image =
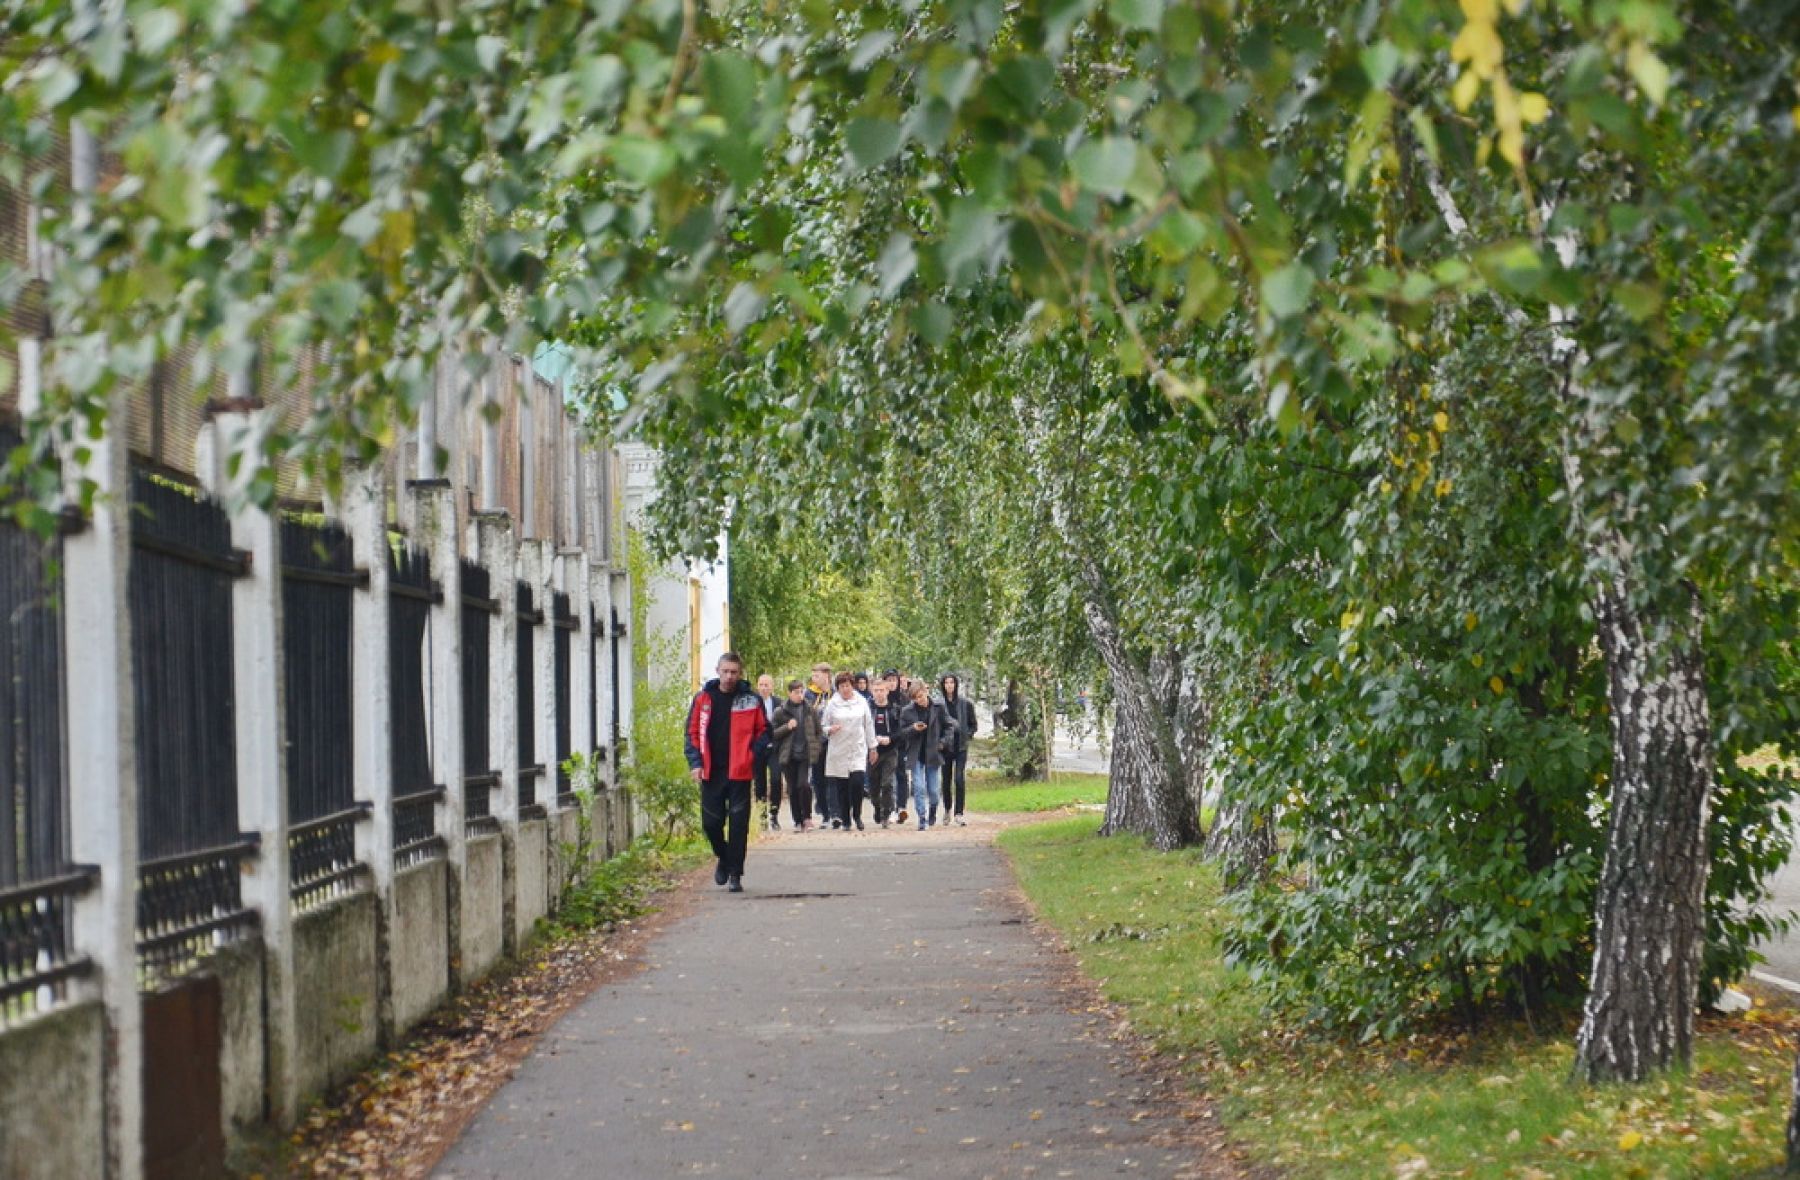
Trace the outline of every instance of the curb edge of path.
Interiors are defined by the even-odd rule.
[[[1008,877],[1004,900],[1023,916],[1034,939],[1057,959],[1058,987],[1080,1003],[1083,1015],[1105,1022],[1100,1035],[1131,1058],[1125,1070],[1142,1078],[1154,1088],[1156,1102],[1166,1107],[1179,1131],[1159,1133],[1158,1142],[1186,1150],[1192,1156],[1191,1165],[1182,1172],[1183,1180],[1277,1180],[1285,1174],[1278,1169],[1250,1162],[1223,1126],[1211,1098],[1201,1089],[1200,1079],[1155,1047],[1150,1038],[1133,1024],[1123,1006],[1104,997],[1100,984],[1085,972],[1076,953],[1061,932],[1043,917],[1020,883],[1013,856],[990,839],[990,845],[1006,864]]]

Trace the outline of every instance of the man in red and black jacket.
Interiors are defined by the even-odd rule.
[[[742,679],[742,661],[735,652],[726,652],[717,663],[717,678],[707,683],[693,699],[687,721],[685,753],[695,781],[700,785],[702,826],[718,859],[714,881],[734,892],[743,892],[741,880],[748,843],[751,785],[757,753],[769,743],[768,723],[760,698]]]

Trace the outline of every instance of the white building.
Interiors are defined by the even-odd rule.
[[[653,685],[664,684],[670,676],[684,677],[694,690],[711,677],[718,658],[730,648],[729,589],[729,560],[726,536],[718,538],[719,559],[713,562],[677,558],[657,569],[648,581],[647,634],[634,639],[649,656],[649,676]],[[617,449],[624,471],[624,511],[627,528],[643,529],[646,505],[654,498],[660,457],[652,447],[637,443],[621,443]]]

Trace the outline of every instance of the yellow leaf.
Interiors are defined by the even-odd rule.
[[[1516,167],[1523,165],[1523,132],[1516,126],[1502,128],[1497,138],[1497,147],[1504,160]]]
[[[1460,0],[1460,7],[1466,21],[1473,23],[1477,22],[1492,25],[1497,20],[1498,14],[1494,0]]]
[[[1481,79],[1471,70],[1465,69],[1457,80],[1452,89],[1452,102],[1459,112],[1466,111],[1473,103],[1478,95]]]
[[[1633,1129],[1622,1134],[1618,1140],[1618,1146],[1621,1151],[1630,1151],[1639,1145],[1642,1141],[1642,1135]]]
[[[1452,61],[1466,62],[1482,78],[1492,77],[1502,62],[1503,45],[1493,24],[1472,22],[1463,26],[1451,47]]]
[[[1489,684],[1490,689],[1497,695],[1504,693],[1504,683],[1498,676],[1490,677]]]
[[[1475,613],[1470,612],[1465,614],[1464,623],[1466,630],[1473,631],[1478,624],[1478,619]]]
[[[1519,95],[1519,111],[1521,119],[1528,125],[1535,125],[1543,121],[1548,117],[1550,110],[1548,100],[1543,94],[1536,92],[1525,92]]]
[[[1452,482],[1449,478],[1444,478],[1439,480],[1435,487],[1435,494],[1437,498],[1442,498],[1447,496],[1452,489]]]
[[[1432,419],[1434,427],[1439,433],[1443,433],[1447,432],[1449,425],[1449,419],[1447,413],[1440,410],[1434,414]]]
[[[1504,0],[1504,5],[1509,16],[1518,17],[1524,10],[1527,4],[1527,0]]]

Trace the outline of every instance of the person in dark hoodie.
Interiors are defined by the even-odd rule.
[[[965,826],[964,809],[966,790],[966,770],[970,740],[979,729],[973,702],[961,695],[959,677],[948,673],[940,681],[943,705],[954,729],[946,740],[942,784],[946,823],[952,818],[960,826]]]
[[[931,699],[926,681],[916,679],[912,686],[912,704],[901,711],[902,731],[908,734],[908,757],[913,769],[913,798],[919,831],[937,825],[940,806],[940,775],[943,762],[942,746],[952,727],[942,704]]]
[[[890,813],[902,812],[895,795],[896,771],[899,765],[899,750],[903,733],[900,721],[901,706],[890,696],[889,683],[885,678],[873,681],[871,710],[875,726],[877,759],[869,772],[870,790],[877,824],[884,828],[888,826]]]
[[[705,685],[694,697],[687,720],[685,753],[694,779],[701,791],[702,827],[718,859],[714,883],[727,886],[731,892],[741,892],[751,812],[751,782],[757,755],[767,745],[769,725],[760,697],[742,680],[743,662],[735,652],[726,652],[716,664],[717,677]]]

